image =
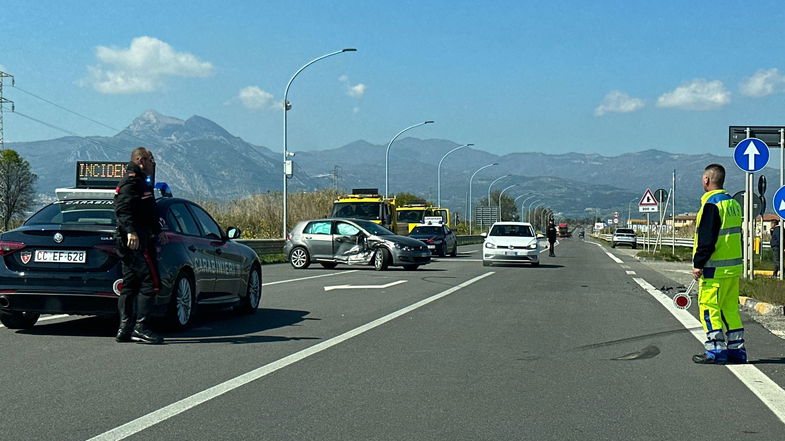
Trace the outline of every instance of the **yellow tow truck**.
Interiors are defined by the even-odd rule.
[[[330,217],[362,219],[373,221],[399,235],[396,208],[393,199],[387,198],[380,194],[377,188],[370,188],[366,189],[353,189],[351,194],[343,195],[334,201]]]

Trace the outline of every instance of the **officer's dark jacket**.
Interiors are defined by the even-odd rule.
[[[153,191],[146,179],[147,177],[139,165],[133,162],[129,162],[126,167],[126,176],[119,182],[114,199],[114,205],[118,226],[118,232],[124,243],[126,233],[135,233],[143,243],[152,236],[158,235],[161,231],[156,203]]]
[[[549,225],[546,232],[547,238],[549,242],[555,242],[557,234],[556,229],[554,225]]]

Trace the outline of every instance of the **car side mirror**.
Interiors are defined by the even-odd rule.
[[[487,237],[487,233],[485,232],[483,232],[479,235],[481,235],[481,237]]]
[[[242,233],[241,229],[237,227],[229,227],[227,231],[227,237],[230,239],[236,239],[241,237]]]

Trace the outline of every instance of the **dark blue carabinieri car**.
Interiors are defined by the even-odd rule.
[[[57,201],[46,206],[33,215],[18,228],[0,234],[0,320],[6,327],[14,329],[33,327],[41,314],[109,315],[117,313],[117,301],[122,284],[121,265],[115,246],[116,219],[114,215],[113,190],[75,189],[71,191],[59,188]],[[250,248],[234,241],[242,233],[236,227],[225,231],[200,205],[185,199],[161,196],[157,201],[160,222],[169,242],[158,247],[158,270],[157,315],[166,317],[168,322],[177,327],[186,327],[191,323],[198,308],[205,305],[233,306],[240,312],[254,312],[259,305],[262,293],[262,273],[257,254]]]

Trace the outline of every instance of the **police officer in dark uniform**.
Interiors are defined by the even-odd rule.
[[[546,232],[547,239],[549,243],[549,257],[555,257],[555,251],[554,249],[557,236],[557,231],[553,219],[549,219]]]
[[[159,344],[164,340],[150,330],[149,324],[155,304],[155,295],[158,290],[158,274],[156,266],[156,237],[162,243],[166,243],[166,236],[162,233],[151,180],[155,169],[155,164],[152,153],[144,147],[137,147],[132,151],[131,160],[127,165],[126,176],[119,182],[114,200],[114,204],[118,225],[118,233],[117,244],[122,263],[123,282],[118,305],[120,317],[120,325],[116,338],[118,342],[136,341],[146,343]]]

